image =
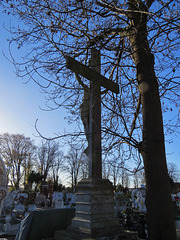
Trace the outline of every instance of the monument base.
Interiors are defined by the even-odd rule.
[[[122,228],[118,221],[115,217],[114,202],[114,196],[112,184],[109,180],[105,179],[84,179],[78,183],[76,191],[76,197],[77,195],[76,204],[76,215],[74,219],[72,219],[72,223],[66,230],[58,231],[54,235],[55,240],[69,240],[92,239],[98,239],[104,237],[110,237],[117,236],[123,234]]]

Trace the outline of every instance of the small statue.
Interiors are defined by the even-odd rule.
[[[132,207],[136,209],[139,209],[140,212],[144,212],[144,214],[147,210],[146,209],[145,202],[145,198],[143,197],[141,192],[137,190],[133,190],[132,193]]]
[[[83,101],[81,105],[80,106],[80,113],[81,119],[83,124],[86,137],[86,138],[88,142],[88,146],[85,150],[84,152],[87,156],[88,158],[89,152],[89,123],[90,107],[90,88],[85,84],[84,84],[79,75],[75,73],[76,78],[79,83],[82,87],[84,92],[83,99]]]

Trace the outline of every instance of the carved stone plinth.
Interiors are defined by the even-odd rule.
[[[118,221],[115,217],[114,206],[114,197],[112,185],[110,181],[105,179],[85,179],[80,181],[77,187],[77,191],[76,193],[77,197],[76,208],[76,217],[72,220],[72,224],[65,230],[61,231],[55,233],[55,240],[70,240],[77,239],[75,240],[84,239],[97,239],[103,237],[112,237],[117,235],[123,231]]]

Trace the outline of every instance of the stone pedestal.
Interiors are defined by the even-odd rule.
[[[118,221],[115,217],[114,206],[114,196],[113,189],[112,185],[110,181],[105,179],[85,179],[80,181],[77,187],[76,196],[77,194],[76,209],[76,217],[72,220],[72,224],[65,230],[61,231],[55,233],[55,240],[70,240],[77,239],[75,240],[84,239],[97,239],[103,237],[112,237],[117,235],[123,231]]]

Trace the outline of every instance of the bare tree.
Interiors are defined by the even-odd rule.
[[[119,143],[121,144],[117,145],[111,150],[111,146],[108,150],[107,152],[105,149],[105,153],[106,153],[104,158],[106,159],[106,165],[110,166],[109,178],[111,179],[115,187],[117,184],[121,184],[122,187],[129,187],[130,181],[130,176],[134,175],[134,171],[130,166],[129,168],[128,159],[135,158],[132,153],[132,151],[133,150],[124,148],[123,144]],[[137,168],[139,168],[141,164],[141,161],[137,160],[137,165],[136,163]]]
[[[8,178],[8,181],[17,189],[19,189],[21,180],[22,180],[24,175],[24,182],[22,183],[26,184],[28,173],[32,170],[34,161],[35,161],[36,147],[33,142],[29,137],[27,137],[23,136],[25,135],[4,133],[5,134],[0,135],[0,148],[1,156],[6,166]]]
[[[172,163],[169,163],[168,166],[168,172],[170,179],[171,177],[174,182],[178,182],[180,179],[180,172],[176,164]]]
[[[124,185],[123,187],[128,188],[130,187],[130,179],[129,175],[127,171],[125,171],[124,174],[123,178],[124,177],[123,181]]]
[[[123,187],[125,188],[129,188],[130,182],[130,176],[132,175],[131,171],[128,170],[128,168],[122,160],[120,161],[117,160],[115,161],[111,163],[110,162],[111,168],[111,174],[110,172],[111,178],[109,179],[113,179],[113,185],[116,186],[119,184]]]
[[[114,1],[105,0],[89,1],[58,1],[54,0],[48,1],[2,1],[6,13],[19,17],[22,21],[23,25],[9,30],[14,35],[10,44],[17,43],[19,49],[31,44],[31,48],[24,57],[24,61],[19,64],[15,62],[19,76],[29,75],[49,95],[50,99],[55,103],[55,107],[65,106],[74,115],[74,119],[78,120],[79,110],[82,94],[88,84],[85,79],[78,81],[71,72],[66,71],[65,64],[65,55],[71,55],[87,65],[89,58],[89,52],[91,48],[101,49],[102,58],[101,73],[120,85],[120,96],[105,91],[102,96],[103,112],[102,118],[103,122],[104,144],[109,149],[116,148],[121,144],[127,144],[130,151],[130,157],[140,161],[143,159],[146,179],[147,192],[146,199],[149,239],[176,239],[175,227],[171,203],[170,191],[165,152],[163,123],[162,114],[172,110],[178,114],[177,103],[180,99],[179,92],[179,84],[177,71],[179,62],[177,52],[179,45],[179,15],[178,8],[179,0],[169,0],[165,1],[157,0],[136,0]],[[164,121],[165,130],[170,133],[179,123],[178,117]],[[136,157],[136,151],[140,153],[142,157]]]
[[[83,179],[88,178],[89,174],[89,160],[86,154],[83,154],[81,160],[80,176],[80,179]]]
[[[58,142],[49,140],[43,140],[40,147],[39,146],[37,154],[38,156],[38,161],[37,165],[38,167],[38,171],[39,171],[42,176],[43,174],[43,180],[45,181],[49,173],[49,172],[53,167],[58,159],[60,160],[59,157],[59,146]]]
[[[121,169],[121,165],[122,161],[120,162],[116,160],[112,161],[111,161],[109,165],[110,165],[111,169],[110,167],[110,177],[108,178],[112,179],[112,180],[114,187],[117,186],[118,182],[119,183],[121,176],[122,178]]]
[[[78,182],[80,175],[81,171],[81,167],[84,163],[84,150],[80,144],[79,146],[71,143],[70,146],[70,148],[66,156],[65,157],[64,168],[67,173],[69,173],[69,174],[71,178],[71,183],[72,189],[73,191]],[[85,166],[87,166],[86,164]]]
[[[138,170],[135,168],[134,171],[134,176],[133,174],[134,182],[134,187],[137,188],[138,188],[142,185],[146,186],[144,185],[146,185],[145,174],[144,170],[143,168]]]
[[[102,178],[105,179],[109,179],[110,177],[111,171],[111,167],[107,162],[103,161],[102,164]]]
[[[139,188],[140,187],[139,184],[139,180],[138,173],[137,171],[134,175],[134,188]]]
[[[125,188],[129,188],[130,184],[130,175],[133,175],[126,170],[128,169],[124,167],[126,166],[122,166],[120,170],[120,180],[121,178],[120,184]]]
[[[59,176],[61,176],[61,172],[63,168],[64,156],[63,152],[61,151],[59,151],[58,156],[57,156],[53,165],[52,168],[53,177],[54,183],[57,183],[58,185]]]

